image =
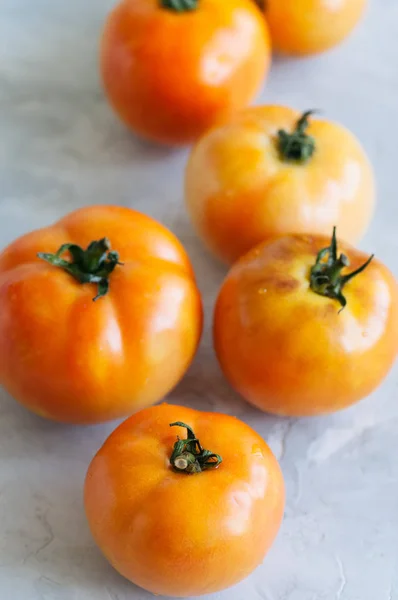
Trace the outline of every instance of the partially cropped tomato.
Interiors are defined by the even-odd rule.
[[[259,91],[270,65],[270,43],[266,23],[258,9],[251,0],[122,0],[108,17],[103,36],[101,50],[101,70],[106,93],[117,114],[138,135],[164,144],[181,144],[190,143],[211,126],[227,119],[237,110],[249,104]]]
[[[379,386],[395,360],[398,348],[398,286],[392,274],[382,263],[345,244],[341,244],[342,254],[338,253],[335,233],[331,243],[325,237],[300,235],[283,236],[255,247],[233,266],[222,287],[216,305],[214,321],[214,338],[216,351],[222,368],[228,380],[247,400],[262,410],[280,415],[301,416],[329,413],[347,407],[368,395]]]
[[[350,243],[357,243],[368,227],[374,210],[375,194],[373,170],[359,142],[348,130],[333,122],[312,118],[310,110],[302,115],[289,107],[269,105],[247,109],[228,124],[211,130],[194,147],[187,165],[185,186],[187,207],[197,231],[212,252],[224,261],[233,262],[257,244],[275,235],[290,233],[308,233],[329,235],[334,225],[338,226],[340,237]]]
[[[361,18],[367,5],[367,0],[259,0],[265,6],[265,13],[270,29],[273,46],[277,51],[295,55],[305,55],[323,52],[341,43],[353,30]]]
[[[20,402],[39,415],[62,422],[93,423],[127,415],[162,398],[180,379],[189,365],[198,345],[202,324],[201,300],[187,255],[175,236],[154,220],[136,211],[116,206],[94,206],[73,212],[53,225],[24,235],[5,249],[0,256],[0,382]]]
[[[85,486],[85,508],[93,536],[110,563],[125,577],[140,587],[162,596],[189,597],[215,592],[231,586],[246,577],[262,562],[280,527],[284,508],[284,482],[278,463],[264,440],[247,425],[233,417],[164,404],[141,411],[131,417],[114,431],[94,458],[88,470]]]

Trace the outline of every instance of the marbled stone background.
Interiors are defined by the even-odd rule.
[[[188,375],[168,399],[173,402],[232,413],[244,419],[267,438],[280,461],[286,478],[288,498],[285,521],[277,541],[262,567],[238,587],[212,598],[219,600],[398,600],[398,370],[393,372],[377,393],[352,409],[330,417],[307,420],[281,420],[268,417],[247,406],[226,386],[213,355],[209,331],[213,301],[224,272],[204,251],[187,222],[182,201],[182,173],[187,151],[169,151],[139,143],[118,123],[105,102],[98,82],[96,57],[99,32],[111,0],[0,0],[0,242],[2,246],[26,231],[42,225],[81,205],[111,202],[138,208],[161,220],[183,240],[192,258],[205,299],[207,327],[201,348]],[[0,401],[0,600],[146,600],[152,596],[122,580],[101,557],[89,534],[82,507],[82,484],[89,460],[115,425],[81,428],[57,426],[30,415],[2,391]],[[276,61],[261,101],[288,103],[303,109],[317,107],[355,131],[367,149],[378,177],[379,206],[373,226],[362,246],[374,252],[398,274],[397,174],[398,102],[398,0],[373,0],[365,21],[350,40],[335,51],[313,59]]]

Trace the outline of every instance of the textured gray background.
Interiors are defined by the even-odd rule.
[[[85,204],[114,203],[135,207],[161,220],[183,240],[192,258],[205,299],[207,327],[201,348],[188,375],[168,399],[173,402],[186,403],[197,408],[221,410],[243,418],[268,439],[284,470],[288,497],[285,520],[278,540],[261,568],[235,589],[212,597],[223,600],[398,600],[398,437],[397,368],[375,395],[352,409],[331,417],[306,420],[278,420],[261,414],[238,399],[223,380],[213,356],[209,332],[213,300],[224,273],[200,247],[185,216],[182,201],[182,173],[187,151],[170,152],[139,143],[119,124],[104,101],[97,78],[96,55],[99,30],[111,2],[107,0],[0,0],[0,245],[31,229],[49,223],[68,211]],[[2,391],[0,399],[0,600],[143,600],[152,597],[121,579],[104,561],[92,541],[83,515],[81,489],[89,460],[115,425],[84,428],[58,427],[31,416]],[[374,0],[363,25],[347,43],[331,53],[307,60],[277,60],[261,101],[288,103],[302,109],[316,107],[351,128],[363,142],[375,166],[378,182],[379,202],[376,220],[361,247],[374,252],[398,274],[397,202],[398,70],[398,0]]]

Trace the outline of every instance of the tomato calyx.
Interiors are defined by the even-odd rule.
[[[63,269],[76,279],[80,283],[94,283],[98,285],[98,294],[93,298],[93,302],[109,293],[109,277],[117,265],[123,265],[119,261],[119,256],[118,252],[110,250],[111,246],[107,237],[100,240],[91,242],[86,250],[75,244],[67,243],[62,245],[55,254],[45,253],[38,253],[38,257],[52,265]],[[61,257],[65,252],[69,252],[71,256],[71,260],[67,260]]]
[[[198,8],[199,0],[160,0],[161,7],[176,12],[180,13],[192,11],[196,10]]]
[[[182,440],[178,437],[174,445],[172,454],[170,458],[170,463],[174,470],[178,472],[184,472],[188,474],[193,474],[202,472],[202,471],[216,468],[221,464],[222,460],[221,456],[203,448],[194,433],[191,427],[181,422],[173,422],[170,427],[178,426],[187,429],[187,438]]]
[[[364,271],[373,259],[375,254],[371,255],[366,262],[353,272],[343,275],[341,273],[343,269],[349,266],[350,262],[347,256],[343,254],[338,255],[337,246],[336,227],[334,227],[330,246],[323,249],[317,254],[315,265],[311,268],[310,279],[310,286],[311,290],[318,294],[329,298],[338,300],[341,306],[340,313],[348,303],[343,293],[344,286],[357,275]]]
[[[282,160],[295,162],[299,164],[306,164],[313,155],[316,149],[315,139],[306,133],[306,131],[309,126],[309,117],[317,111],[313,110],[309,110],[304,112],[296,124],[295,128],[291,134],[282,129],[278,130],[277,146]]]

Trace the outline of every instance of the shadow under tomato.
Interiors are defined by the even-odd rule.
[[[223,375],[219,366],[213,350],[209,345],[204,344],[199,350],[192,365],[182,380],[170,394],[164,400],[169,403],[188,407],[205,412],[217,412],[230,415],[242,420],[265,437],[281,419],[264,413],[248,403],[231,387]]]
[[[223,280],[228,271],[229,267],[218,260],[210,253],[196,233],[185,210],[184,199],[182,198],[176,205],[176,212],[165,224],[169,227],[178,238],[183,245],[192,263],[199,288],[206,302],[206,306],[209,310],[206,311],[206,324],[209,325],[212,317],[212,310],[216,296]]]

